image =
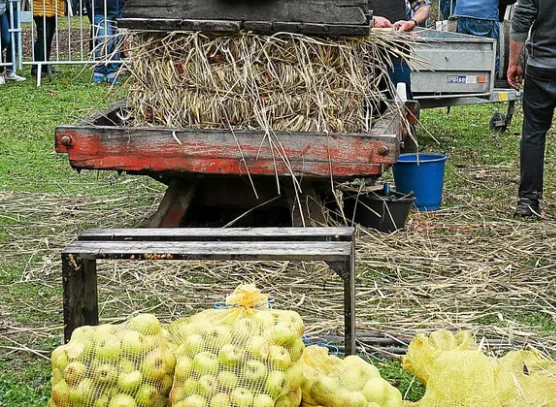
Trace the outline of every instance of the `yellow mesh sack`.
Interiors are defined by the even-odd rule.
[[[270,309],[268,298],[253,285],[242,285],[237,288],[221,309],[206,310],[192,317],[176,321],[167,327],[169,341],[175,352],[177,361],[173,386],[170,397],[172,407],[296,407],[300,405],[302,373],[298,362],[305,348],[301,338],[304,332],[303,320],[296,312]]]
[[[48,407],[164,407],[168,405],[168,399],[173,381],[175,358],[163,336],[161,325],[155,316],[148,314],[142,314],[120,325],[103,325],[95,327],[82,327],[75,330],[69,343],[54,350],[51,357],[52,365],[52,396]]]
[[[343,360],[328,354],[328,349],[316,346],[311,346],[306,349],[301,358],[301,364],[304,378],[302,386],[303,398],[303,406],[308,407],[318,406],[329,407],[402,407],[402,394],[382,378],[379,372],[375,367],[356,356],[348,356]]]
[[[556,363],[548,359],[542,357],[534,350],[529,351],[518,351],[510,352],[505,356],[499,360],[496,372],[496,383],[499,394],[499,399],[504,407],[556,407]]]
[[[434,370],[434,362],[444,351],[461,350],[477,350],[478,346],[469,332],[463,331],[453,334],[449,331],[445,330],[438,330],[429,335],[423,334],[418,334],[409,345],[407,353],[403,359],[402,366],[405,370],[417,377],[422,382],[426,385],[430,376]]]
[[[428,371],[429,375],[424,396],[419,403],[419,407],[495,407],[500,406],[495,381],[495,361],[478,350],[456,350],[443,352],[434,359]]]

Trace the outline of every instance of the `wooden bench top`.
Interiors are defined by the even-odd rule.
[[[82,241],[199,241],[314,241],[353,241],[355,229],[351,227],[335,227],[329,228],[313,227],[311,228],[231,228],[227,229],[189,228],[154,228],[132,229],[93,229],[83,232],[78,239]]]
[[[233,260],[256,261],[264,260],[285,261],[324,261],[329,262],[344,261],[353,254],[353,242],[331,242],[293,241],[287,243],[281,242],[211,241],[197,241],[193,242],[189,241],[95,241],[77,240],[70,244],[61,254],[66,255],[78,255],[84,258],[97,259],[132,259],[141,260],[156,259],[157,254],[161,259],[178,260]]]

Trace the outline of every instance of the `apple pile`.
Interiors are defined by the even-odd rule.
[[[173,380],[175,357],[169,348],[162,334],[162,327],[155,316],[148,314],[141,314],[120,325],[104,325],[96,327],[82,327],[75,330],[69,343],[56,349],[52,354],[52,396],[48,407],[166,407]]]
[[[299,360],[305,347],[301,337],[304,331],[303,321],[296,312],[269,310],[263,299],[253,300],[258,291],[254,286],[239,286],[235,293],[242,293],[232,301],[228,300],[229,309],[207,310],[188,319],[175,322],[168,327],[170,341],[174,346],[177,360],[173,386],[170,397],[171,407],[299,407],[302,394],[300,388],[303,376]]]
[[[377,368],[356,356],[348,356],[343,360],[328,354],[328,348],[312,346],[307,348],[302,357],[301,364],[304,376],[302,387],[304,407],[320,406],[327,407],[402,407],[402,394],[381,377]]]

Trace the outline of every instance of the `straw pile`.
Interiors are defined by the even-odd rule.
[[[133,81],[128,99],[128,105],[136,126],[158,126],[174,128],[221,128],[332,132],[357,132],[370,131],[373,121],[386,106],[386,91],[391,85],[386,73],[391,57],[406,57],[408,35],[381,31],[364,38],[325,39],[294,34],[279,34],[267,36],[244,33],[222,35],[199,32],[147,33],[134,34],[133,56],[129,66]]]

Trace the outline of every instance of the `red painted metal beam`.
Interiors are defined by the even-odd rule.
[[[176,130],[152,128],[126,128],[114,126],[61,126],[56,130],[56,152],[68,154],[72,167],[80,169],[115,170],[134,172],[222,174],[233,175],[247,174],[288,176],[293,174],[315,177],[335,177],[342,178],[379,175],[385,167],[395,163],[399,154],[399,125],[394,121],[377,129],[381,134],[349,134],[279,133],[271,139],[258,132],[239,131],[234,134],[224,130]]]

